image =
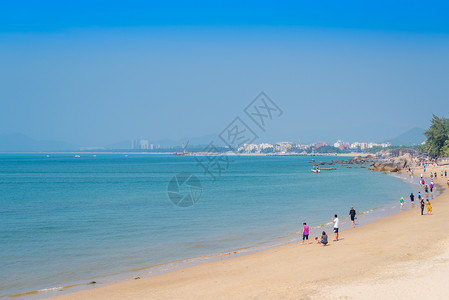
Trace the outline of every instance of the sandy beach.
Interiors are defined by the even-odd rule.
[[[420,215],[419,201],[415,198],[415,207],[411,208],[409,195],[404,195],[405,203],[405,211],[363,226],[341,231],[339,242],[333,241],[333,233],[328,232],[330,242],[328,246],[316,245],[313,239],[307,244],[294,243],[250,254],[198,265],[147,278],[119,283],[56,297],[53,299],[257,299],[379,299],[398,299],[447,298],[449,277],[449,234],[445,227],[449,219],[449,194],[446,190],[447,177],[441,178],[439,172],[445,169],[429,167],[425,176],[429,177],[429,171],[435,171],[439,174],[435,182],[444,189],[441,195],[432,200],[433,215]],[[421,168],[415,170],[415,175],[420,176]],[[418,195],[418,187],[413,194]]]

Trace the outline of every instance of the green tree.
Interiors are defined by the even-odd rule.
[[[443,117],[441,118],[437,116],[433,115],[433,117],[431,121],[431,125],[428,130],[424,133],[427,138],[426,144],[424,146],[424,150],[432,156],[442,156],[449,155],[449,119]]]
[[[449,156],[449,139],[447,140],[446,140],[444,145],[441,150],[441,156]]]
[[[326,145],[315,149],[315,152],[318,153],[341,153],[342,151],[340,149],[333,146],[327,145]]]

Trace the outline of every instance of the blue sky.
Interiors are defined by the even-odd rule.
[[[273,1],[244,2],[232,1],[170,1],[160,2],[138,1],[1,1],[0,6],[0,98],[3,108],[0,112],[0,133],[21,133],[40,139],[62,140],[84,146],[102,145],[138,137],[157,139],[217,134],[235,117],[243,114],[244,107],[261,91],[265,91],[286,113],[272,124],[261,138],[271,141],[287,140],[308,142],[341,138],[351,141],[362,139],[382,141],[414,127],[426,127],[432,114],[448,116],[449,24],[449,4],[442,2],[377,1],[370,4],[359,1],[287,1],[280,4]]]

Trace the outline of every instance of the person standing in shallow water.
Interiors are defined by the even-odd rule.
[[[405,198],[401,197],[400,202],[400,211],[402,212],[404,204],[404,199]]]
[[[353,205],[352,207],[351,205],[349,214],[351,219],[353,229],[354,227],[355,229],[356,210],[355,212]]]
[[[308,242],[309,233],[309,228],[305,222],[303,224],[302,239],[302,243],[303,245],[306,239]]]

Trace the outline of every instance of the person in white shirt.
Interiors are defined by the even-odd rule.
[[[338,241],[339,233],[338,234],[339,224],[339,220],[337,214],[335,214],[333,219],[332,220],[333,224],[334,222],[334,232],[336,241]]]

